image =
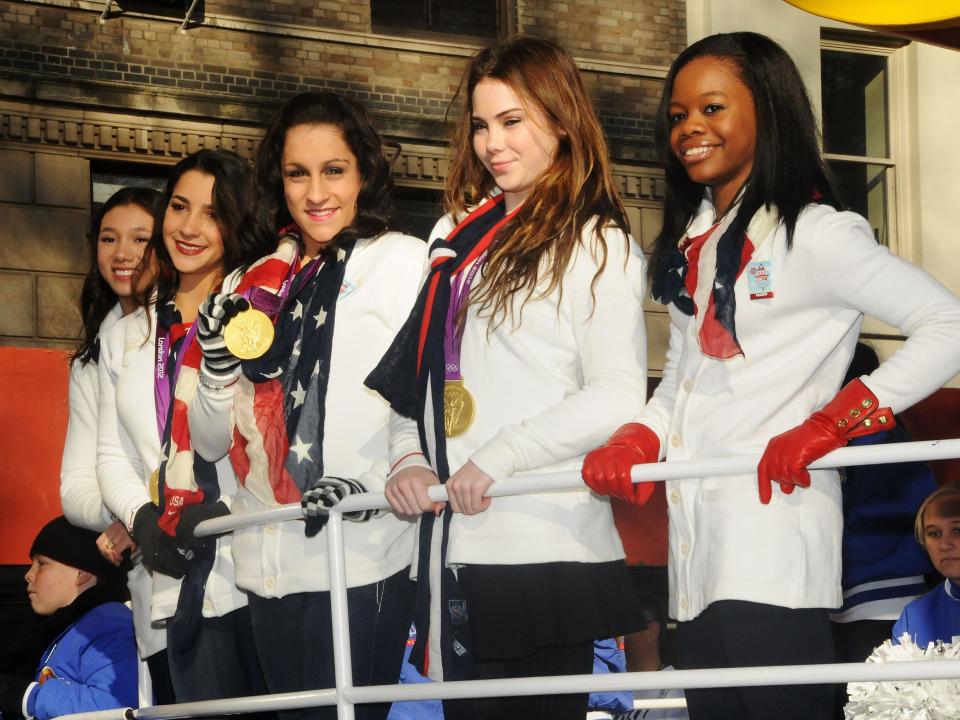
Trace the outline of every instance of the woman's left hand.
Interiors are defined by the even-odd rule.
[[[492,500],[483,496],[495,480],[478,468],[473,462],[467,462],[464,466],[450,477],[445,485],[452,510],[467,515],[477,514],[488,509]]]
[[[97,547],[103,557],[115,566],[119,566],[123,558],[123,552],[129,549],[132,553],[136,549],[136,545],[121,522],[115,521],[99,536],[96,542]]]

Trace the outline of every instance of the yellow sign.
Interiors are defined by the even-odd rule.
[[[858,25],[875,27],[880,26],[888,26],[897,27],[946,24],[953,25],[960,25],[960,2],[956,0],[925,0],[921,2],[910,2],[906,0],[785,0],[790,4],[800,9],[822,17]]]

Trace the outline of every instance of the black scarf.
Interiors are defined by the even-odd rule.
[[[443,484],[449,477],[443,407],[445,375],[444,339],[446,315],[451,301],[451,278],[474,262],[495,240],[496,234],[509,218],[505,211],[504,197],[499,195],[486,201],[471,213],[445,238],[432,240],[430,251],[431,265],[429,273],[410,315],[377,367],[367,377],[365,384],[383,396],[397,413],[417,420],[421,448]],[[466,679],[472,671],[468,618],[454,573],[445,564],[449,528],[452,512],[448,506],[442,518],[440,548],[442,613],[440,619],[441,658],[444,676]],[[436,517],[426,512],[420,519],[416,617],[417,639],[411,657],[423,673],[430,630],[430,551]]]

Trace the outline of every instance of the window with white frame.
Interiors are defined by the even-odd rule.
[[[824,155],[838,183],[843,200],[850,208],[867,218],[879,243],[906,257],[911,255],[909,198],[906,188],[908,171],[908,122],[904,87],[906,71],[905,41],[870,37],[871,42],[865,42],[858,36],[823,37],[821,41],[821,81]]]

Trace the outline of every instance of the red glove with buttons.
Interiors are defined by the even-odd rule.
[[[810,487],[810,476],[805,467],[832,451],[846,445],[850,439],[895,427],[894,415],[889,408],[880,408],[876,397],[860,379],[855,379],[849,383],[822,409],[814,413],[800,425],[770,440],[759,463],[758,470],[759,495],[761,503],[768,504],[772,496],[772,482],[778,482],[784,494],[790,494],[795,486]]]
[[[659,457],[660,443],[656,434],[648,427],[639,423],[630,423],[623,426],[614,433],[605,445],[590,452],[583,461],[582,476],[586,484],[593,490],[601,495],[617,497],[632,504],[640,506],[648,501],[654,490],[654,484],[650,482],[642,482],[634,484],[631,480],[631,468],[637,464],[657,462]]]

